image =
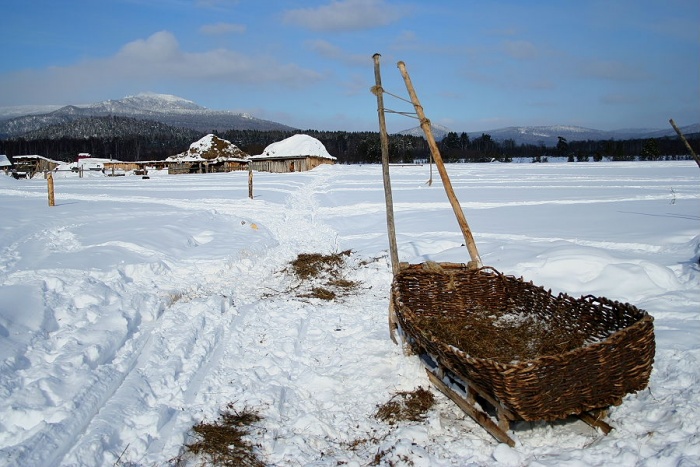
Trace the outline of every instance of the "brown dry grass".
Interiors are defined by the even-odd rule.
[[[401,421],[419,421],[425,418],[426,413],[433,407],[435,400],[433,395],[429,390],[419,387],[415,390],[409,392],[405,391],[397,392],[389,401],[379,407],[374,417],[391,425]]]
[[[342,252],[327,255],[316,253],[302,253],[294,260],[290,262],[291,272],[302,281],[301,287],[307,291],[298,292],[297,296],[305,298],[315,298],[328,301],[334,300],[340,296],[347,295],[360,284],[342,277],[346,263],[346,258],[351,255],[352,250],[346,250]]]
[[[556,323],[546,322],[534,316],[519,316],[515,319],[496,318],[492,313],[475,311],[467,317],[452,317],[448,314],[440,316],[421,316],[416,321],[417,328],[426,330],[433,336],[433,340],[455,347],[476,358],[486,358],[505,363],[529,360],[548,355],[557,355],[576,349],[584,344],[584,335],[569,330],[559,329]]]
[[[185,446],[185,451],[199,458],[210,462],[214,465],[250,467],[264,467],[264,463],[259,458],[252,443],[246,439],[250,429],[262,419],[257,413],[247,408],[237,412],[233,407],[231,403],[215,422],[200,422],[192,428],[196,440]]]
[[[323,273],[329,273],[340,268],[344,264],[345,258],[351,254],[351,250],[347,250],[342,252],[326,255],[315,253],[300,253],[297,258],[291,262],[293,272],[301,279],[307,279],[317,277]]]

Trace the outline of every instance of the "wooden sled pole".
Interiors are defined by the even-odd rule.
[[[380,54],[376,52],[373,56],[374,63],[375,85],[372,90],[377,99],[378,114],[380,131],[380,139],[382,159],[382,169],[386,208],[387,228],[390,251],[391,264],[393,276],[397,275],[400,269],[397,244],[394,218],[393,201],[390,178],[389,165],[388,134],[387,136],[383,97],[383,90],[381,82],[380,67]],[[390,299],[388,318],[390,337],[395,344],[399,344],[395,333],[398,327],[396,315],[392,300]]]
[[[419,101],[403,61],[399,61],[397,65],[401,73],[420,122],[420,125],[424,132],[432,155],[442,180],[445,191],[452,207],[465,240],[465,244],[471,258],[470,267],[478,268],[482,266],[481,260],[476,245],[464,214],[454,192],[451,182],[447,173],[440,153],[432,133],[430,121],[426,118],[422,107]]]
[[[696,154],[683,134],[676,124],[673,119],[668,120],[672,126],[694,159],[700,168],[700,157]]]
[[[387,223],[392,269],[395,276],[399,270],[399,265],[394,218],[393,201],[389,170],[389,160],[388,137],[386,127],[383,97],[383,90],[381,82],[379,58],[380,60],[381,54],[377,53],[373,55],[374,64],[375,86],[371,89],[377,99],[378,112],[380,132],[380,139],[382,159],[382,169],[385,197]]]

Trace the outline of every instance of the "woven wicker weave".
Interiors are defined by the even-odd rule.
[[[472,270],[464,266],[451,265],[441,268],[413,265],[403,269],[395,276],[392,288],[392,300],[399,324],[417,351],[430,353],[447,369],[495,399],[516,418],[529,421],[562,419],[570,415],[620,404],[624,396],[645,388],[648,383],[655,352],[653,318],[644,311],[628,304],[590,296],[576,299],[565,294],[553,295],[543,288],[510,276],[506,276],[491,268]],[[491,355],[478,355],[481,346],[475,344],[487,334],[473,327],[474,321],[483,321],[484,315],[495,321],[515,317],[535,323],[546,331],[544,340],[568,343],[570,348],[554,347],[526,359],[509,358],[501,352],[497,358]],[[473,330],[469,335],[473,342],[467,342],[472,349],[470,355],[430,324],[441,321]]]

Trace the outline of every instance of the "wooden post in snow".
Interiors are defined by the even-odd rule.
[[[54,183],[54,182],[52,173],[50,171],[47,176],[48,194],[48,203],[50,207],[56,206],[55,205]]]
[[[673,119],[668,120],[689,151],[700,168],[700,157],[695,153],[693,149],[690,145],[689,143],[675,123]]]
[[[389,165],[388,134],[387,136],[383,97],[383,90],[381,82],[380,67],[380,54],[376,52],[373,56],[374,63],[375,85],[371,90],[376,97],[380,131],[380,139],[382,159],[382,169],[385,198],[387,227],[390,252],[391,263],[393,275],[396,276],[400,270],[394,218],[393,201],[390,178]],[[395,333],[398,327],[396,313],[393,306],[393,302],[390,298],[389,305],[388,321],[390,337],[395,344],[399,344]]]
[[[382,168],[385,197],[387,223],[390,252],[393,274],[396,275],[399,271],[399,264],[394,220],[393,201],[389,170],[389,161],[388,138],[386,128],[383,97],[383,89],[381,84],[380,65],[379,59],[381,55],[377,53],[373,55],[374,64],[375,86],[371,89],[377,99],[378,112],[380,132],[380,139],[382,158]]]
[[[400,61],[397,65],[401,73],[420,122],[420,125],[424,132],[432,155],[442,180],[445,191],[455,214],[459,225],[464,237],[466,246],[471,258],[470,266],[477,268],[481,267],[481,260],[472,235],[463,212],[454,192],[451,182],[447,173],[440,153],[432,133],[430,121],[426,118],[422,107],[418,99],[407,71],[404,62]]]
[[[249,160],[248,165],[248,188],[249,198],[252,199],[254,198],[253,191],[253,177],[252,164]]]

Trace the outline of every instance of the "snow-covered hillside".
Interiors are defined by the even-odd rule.
[[[278,123],[256,118],[248,114],[208,109],[186,99],[168,94],[142,93],[117,100],[110,100],[84,105],[71,105],[62,107],[47,113],[34,113],[8,118],[11,113],[5,113],[0,107],[0,135],[13,136],[21,135],[51,125],[59,124],[82,118],[94,116],[120,116],[133,118],[154,120],[168,125],[202,131],[241,129],[247,129],[264,131],[275,130],[294,130],[291,127]]]
[[[131,114],[135,115],[155,113],[193,113],[206,111],[209,110],[191,101],[177,96],[165,94],[147,93],[140,93],[133,96],[128,96],[122,99],[116,100],[109,100],[88,105],[87,108],[91,109],[98,112],[106,112],[112,114]]]
[[[560,136],[568,141],[585,141],[618,140],[656,138],[668,136],[675,137],[676,133],[670,125],[663,129],[651,129],[647,128],[631,129],[623,129],[607,131],[568,125],[551,125],[547,126],[517,126],[477,131],[470,131],[466,132],[472,140],[486,134],[490,135],[493,140],[500,142],[511,139],[517,145],[524,144],[552,146],[556,146]],[[455,132],[459,134],[463,132],[442,126],[432,124],[435,140],[441,140],[449,132]],[[686,136],[700,132],[700,123],[682,126],[681,130]],[[424,136],[421,127],[416,127],[399,133],[417,136]]]

